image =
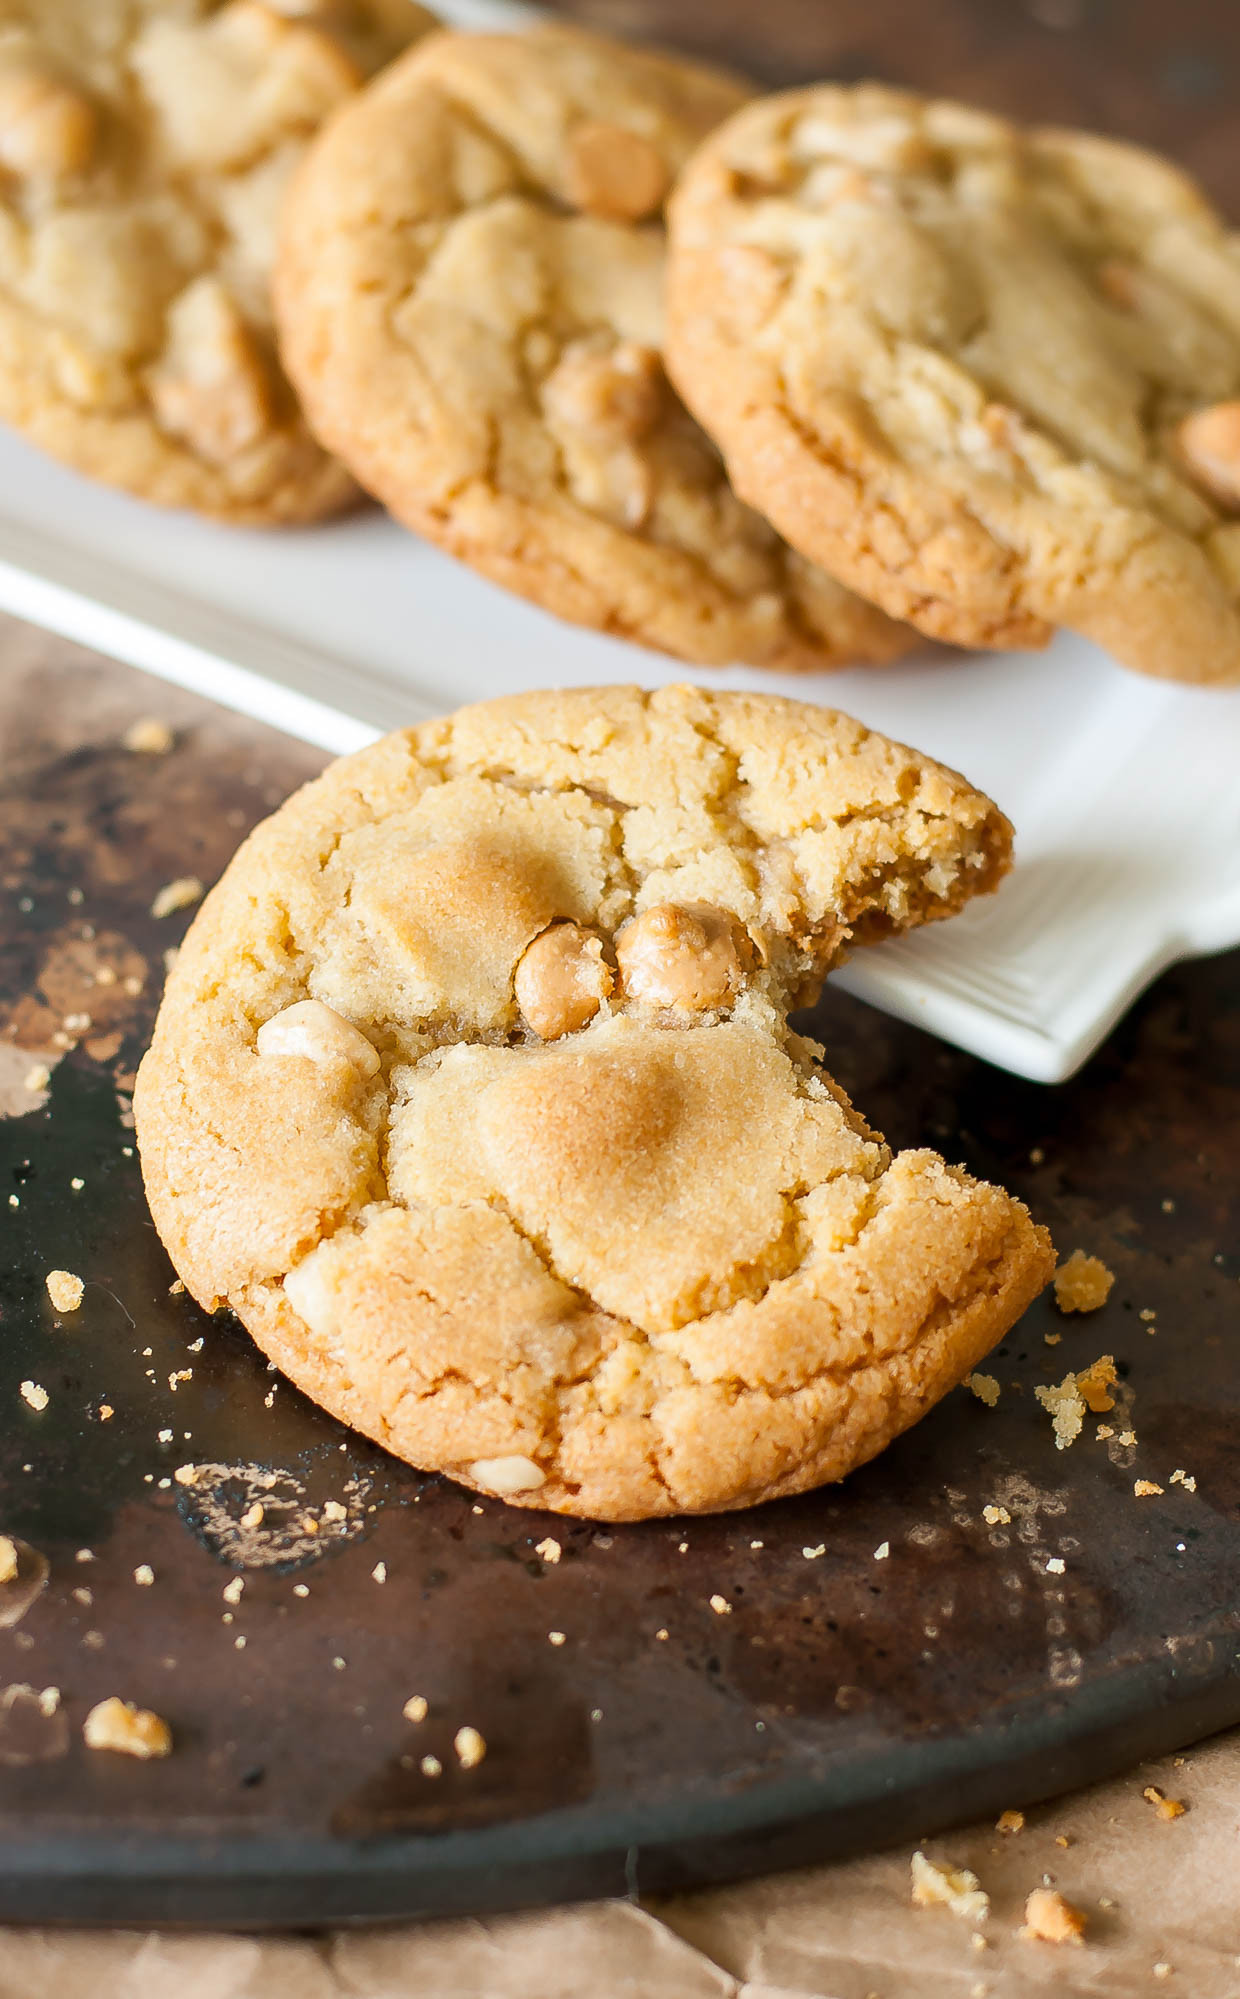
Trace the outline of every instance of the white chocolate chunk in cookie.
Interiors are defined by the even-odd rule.
[[[1176,434],[1179,451],[1191,477],[1220,505],[1230,512],[1240,510],[1240,400],[1231,400],[1195,412],[1184,419]]]
[[[473,1461],[467,1468],[469,1477],[483,1488],[503,1497],[515,1496],[537,1490],[546,1483],[545,1473],[530,1459],[518,1453]]]
[[[616,954],[624,996],[657,1007],[696,1013],[726,1006],[744,982],[745,959],[738,941],[736,923],[728,912],[697,904],[683,908],[666,902],[648,909],[622,928],[616,938]]]
[[[365,1080],[378,1074],[381,1065],[380,1058],[373,1045],[361,1031],[332,1008],[317,1000],[304,1000],[293,1004],[262,1024],[257,1031],[256,1044],[260,1057],[301,1057],[321,1065],[342,1064],[354,1070]]]
[[[594,1018],[613,988],[613,978],[603,956],[602,939],[577,924],[566,922],[551,926],[532,942],[518,963],[514,977],[514,992],[525,1021],[541,1041],[551,1041],[578,1030]]]
[[[272,413],[269,380],[254,339],[237,307],[217,278],[202,276],[169,307],[165,350],[148,377],[148,389],[156,416],[167,431],[183,439],[202,459],[223,464],[257,442],[269,426]]]
[[[68,175],[87,166],[96,144],[98,122],[95,106],[82,88],[67,81],[50,59],[42,56],[35,46],[16,40],[0,45],[0,170],[25,178]]]

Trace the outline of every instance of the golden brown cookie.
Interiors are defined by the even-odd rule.
[[[736,1507],[841,1477],[910,1424],[981,1359],[1052,1274],[1054,1254],[1022,1205],[924,1150],[893,1156],[818,1066],[819,1050],[787,1028],[788,1008],[811,997],[846,944],[946,916],[1007,869],[1011,828],[994,806],[955,774],[835,713],[769,697],[710,694],[683,687],[647,694],[631,687],[510,697],[395,735],[333,766],[256,830],[201,908],[173,970],[134,1100],[144,1174],[157,1229],[195,1298],[232,1306],[273,1361],[323,1406],[416,1464],[532,1506],[610,1519]]]
[[[1143,673],[1221,685],[1240,681],[1240,244],[1185,175],[1148,152],[1085,134],[1018,126],[977,110],[876,86],[818,85],[743,108],[694,157],[671,207],[668,360],[679,390],[722,448],[735,485],[794,545],[888,610],[940,638],[981,645],[1040,645],[1055,625],[1073,626]]]
[[[566,618],[702,663],[744,662],[795,669],[890,658],[908,649],[913,636],[793,552],[733,494],[716,451],[670,390],[661,366],[664,198],[674,175],[702,135],[745,99],[743,87],[713,71],[605,41],[576,28],[549,27],[523,36],[437,36],[396,65],[322,133],[292,191],[277,274],[277,312],[284,358],[318,435],[403,522],[500,583]]]
[[[255,524],[312,520],[357,497],[351,477],[310,436],[276,358],[269,293],[277,214],[290,175],[320,119],[359,88],[369,72],[437,23],[412,0],[0,0],[0,419],[73,468],[152,501]]]

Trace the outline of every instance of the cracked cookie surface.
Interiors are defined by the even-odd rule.
[[[380,65],[437,22],[409,0],[0,0],[0,419],[81,472],[159,503],[255,524],[312,520],[357,498],[353,480],[311,437],[277,360],[269,295],[277,218],[287,183],[315,127]]]
[[[996,884],[1008,865],[1011,830],[994,805],[955,774],[833,712],[769,697],[618,688],[504,698],[394,736],[333,766],[254,832],[197,915],[175,964],[134,1098],[143,1170],[157,1229],[194,1297],[232,1306],[273,1361],[320,1404],[414,1463],[533,1506],[609,1519],[735,1507],[837,1478],[878,1451],[975,1365],[1052,1274],[1054,1254],[1019,1202],[921,1150],[893,1156],[818,1066],[819,1050],[787,1027],[788,1008],[811,998],[845,945],[936,919]]]
[[[1132,668],[1171,679],[1221,684],[1240,682],[1240,244],[1187,176],[1151,153],[1083,133],[1018,126],[980,111],[877,86],[822,86],[785,93],[744,109],[708,139],[688,168],[670,206],[668,357],[679,390],[722,448],[736,487],[799,548],[891,612],[939,638],[981,645],[1041,645],[1058,624],[1085,632]]]
[[[697,662],[805,669],[898,656],[914,636],[793,551],[732,492],[717,452],[674,394],[662,370],[663,202],[674,175],[702,135],[745,100],[744,87],[711,71],[558,25],[518,36],[437,36],[399,63],[321,135],[297,181],[286,217],[275,288],[283,354],[317,432],[401,521],[491,578],[563,617]]]

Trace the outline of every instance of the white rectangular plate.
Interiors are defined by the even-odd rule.
[[[840,707],[959,768],[998,799],[1017,826],[1017,868],[999,892],[947,924],[861,953],[836,976],[849,990],[1002,1066],[1040,1082],[1066,1079],[1095,1048],[1137,993],[1173,959],[1240,943],[1240,693],[1208,693],[1137,679],[1082,641],[1063,636],[1047,654],[956,657],[817,676],[784,676],[742,669],[697,673],[636,647],[563,624],[481,580],[372,510],[324,527],[274,533],[233,530],[154,510],[83,481],[0,432],[0,606],[339,752],[356,748],[383,730],[515,688],[633,680],[649,686],[688,676],[712,685],[774,690]]]

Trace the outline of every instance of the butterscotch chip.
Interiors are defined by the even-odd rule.
[[[747,96],[742,83],[706,68],[556,23],[517,35],[444,34],[423,43],[325,129],[291,191],[275,291],[283,355],[317,431],[401,521],[498,582],[566,618],[705,664],[749,663],[796,670],[896,657],[913,636],[798,556],[734,493],[719,455],[668,385],[663,368],[664,195],[697,142]]]
[[[1240,502],[1240,296],[1237,239],[1186,174],[1154,154],[1090,133],[1021,125],[974,108],[871,84],[824,84],[778,94],[741,109],[705,140],[684,171],[669,205],[668,365],[679,392],[722,449],[738,488],[801,552],[889,611],[937,637],[971,645],[1041,645],[1057,625],[1082,631],[1139,672],[1225,686],[1240,681],[1240,551],[1229,537]]]
[[[1064,1313],[1087,1312],[1099,1309],[1105,1304],[1114,1284],[1114,1275],[1102,1261],[1077,1249],[1057,1269],[1053,1283],[1056,1304]]]
[[[1019,1810],[1009,1809],[1001,1813],[996,1823],[996,1828],[1000,1833],[1012,1835],[1021,1832],[1025,1825],[1025,1814]]]
[[[1085,1914],[1067,1901],[1057,1890],[1041,1887],[1031,1892],[1025,1904],[1025,1922],[1019,1933],[1024,1938],[1055,1943],[1083,1944],[1086,1924]]]
[[[598,1013],[613,986],[611,971],[604,961],[602,939],[574,922],[556,923],[532,941],[519,962],[514,975],[514,993],[524,1019],[541,1041],[552,1041],[586,1026]]]
[[[759,695],[615,688],[508,697],[399,734],[335,766],[256,831],[196,916],[169,984],[134,1098],[143,1172],[156,1224],[194,1298],[236,1309],[270,1358],[321,1404],[407,1458],[511,1504],[611,1519],[719,1509],[812,1487],[870,1457],[977,1365],[1049,1276],[1050,1246],[1019,1203],[922,1150],[891,1156],[788,1026],[789,1009],[812,998],[846,943],[896,934],[948,913],[1003,874],[1010,832],[995,808],[960,777],[830,711]],[[530,945],[562,931],[619,965],[613,993],[582,1022],[542,1041],[531,1028]],[[343,1531],[351,1511],[337,1499],[304,1516],[306,1533]]]
[[[316,520],[357,498],[352,478],[311,436],[277,358],[269,293],[278,217],[287,187],[316,125],[359,89],[371,71],[436,23],[412,0],[341,0],[313,9],[254,0],[167,0],[6,0],[0,32],[0,419],[76,469],[154,501],[245,523]],[[161,755],[169,744],[152,742],[136,753]]]
[[[1168,1797],[1157,1786],[1149,1785],[1144,1788],[1142,1794],[1144,1799],[1152,1805],[1161,1819],[1172,1821],[1185,1813],[1186,1807],[1182,1801]]]
[[[172,1749],[172,1736],[168,1723],[156,1714],[114,1696],[99,1703],[88,1712],[83,1724],[83,1738],[88,1749],[115,1751],[145,1760],[167,1756]]]

